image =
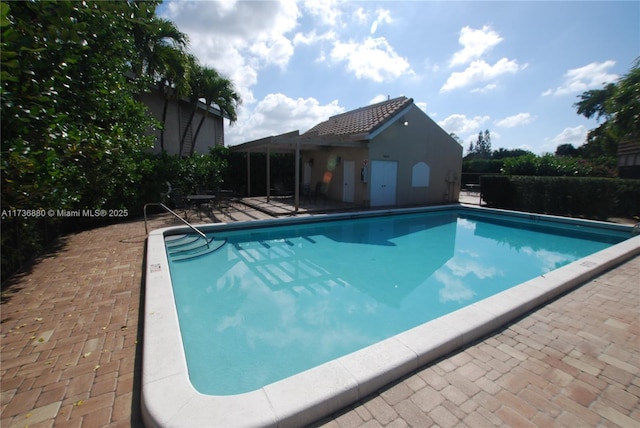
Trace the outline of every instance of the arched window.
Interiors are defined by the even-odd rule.
[[[430,167],[424,162],[419,162],[413,166],[412,171],[412,187],[428,187],[429,185]]]

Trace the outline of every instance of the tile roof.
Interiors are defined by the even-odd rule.
[[[388,121],[405,108],[413,103],[413,99],[402,96],[382,102],[363,107],[331,117],[326,121],[315,126],[303,134],[302,137],[325,136],[345,136],[371,133]]]
[[[623,156],[627,155],[640,154],[640,139],[632,140],[622,141],[618,143],[617,156]]]

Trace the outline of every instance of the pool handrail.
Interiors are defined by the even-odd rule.
[[[145,225],[145,234],[149,235],[148,234],[147,220],[147,216],[146,212],[147,206],[153,205],[160,206],[168,212],[180,220],[184,223],[203,238],[205,239],[206,245],[208,249],[210,242],[205,234],[186,220],[184,219],[168,207],[162,203],[157,203],[148,203],[144,205],[143,209]]]

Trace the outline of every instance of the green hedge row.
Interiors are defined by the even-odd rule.
[[[480,185],[483,199],[488,206],[530,212],[597,219],[605,219],[616,216],[632,218],[640,215],[640,181],[608,178],[568,177],[509,176],[499,175],[485,175],[480,178]]]
[[[145,153],[130,161],[130,179],[121,181],[116,192],[112,192],[102,205],[88,205],[80,201],[74,206],[20,206],[31,215],[20,214],[11,210],[10,206],[2,207],[3,214],[0,218],[0,279],[3,283],[15,273],[28,267],[36,256],[43,254],[57,238],[67,233],[102,225],[109,222],[122,221],[141,217],[145,203],[162,201],[172,206],[171,198],[163,198],[168,189],[167,182],[171,184],[174,193],[188,194],[225,189],[232,190],[240,196],[247,196],[247,154],[231,152],[228,148],[218,147],[205,154],[199,154],[186,158],[164,153],[156,155]],[[293,155],[272,155],[270,170],[272,187],[293,190],[295,181],[293,171],[294,159]],[[251,196],[266,195],[266,154],[256,153],[251,156]],[[117,209],[128,214],[123,218],[62,217],[48,215],[48,210],[94,210],[98,208]],[[159,208],[151,206],[149,212],[159,212]]]

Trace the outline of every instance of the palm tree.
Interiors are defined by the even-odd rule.
[[[168,52],[165,48],[169,46],[181,51],[185,50],[189,43],[187,35],[179,31],[172,21],[155,16],[155,5],[143,7],[146,3],[135,3],[134,14],[131,18],[132,22],[132,32],[137,56],[132,65],[132,70],[136,77],[148,76],[157,81],[158,74],[162,74],[167,62],[164,56]]]
[[[199,99],[203,97],[204,89],[203,67],[199,63],[196,57],[188,53],[186,64],[187,62],[188,71],[187,75],[189,88],[188,93],[189,102],[191,106],[191,112],[188,120],[184,127],[179,146],[179,155],[182,156],[184,151],[184,147],[186,143],[187,136],[189,133],[194,116],[198,106]]]
[[[162,126],[160,136],[160,148],[164,151],[164,133],[167,110],[170,100],[184,97],[188,92],[188,70],[186,50],[188,46],[188,37],[177,29],[172,22],[155,16],[155,7],[137,7],[132,31],[138,56],[137,60],[132,64],[132,71],[137,78],[146,77],[152,79],[165,100],[161,120]]]
[[[161,122],[162,126],[160,134],[160,148],[164,151],[164,143],[165,127],[167,111],[170,101],[180,99],[188,94],[189,90],[188,70],[187,66],[186,55],[182,50],[174,48],[170,46],[159,46],[158,51],[164,59],[162,71],[158,71],[158,78],[157,82],[158,88],[164,99]]]
[[[215,69],[207,67],[203,67],[201,71],[202,95],[205,101],[205,110],[204,114],[201,118],[193,138],[190,155],[194,154],[198,136],[203,125],[208,116],[210,106],[217,105],[223,116],[228,118],[232,124],[237,120],[237,106],[241,103],[241,99],[239,95],[235,90],[234,86],[231,80],[224,77],[218,73]]]

